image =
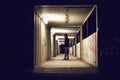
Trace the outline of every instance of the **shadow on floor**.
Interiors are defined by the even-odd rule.
[[[51,73],[53,74],[49,73],[51,74],[47,73],[41,74],[36,74],[32,72],[28,71],[29,72],[25,72],[18,75],[18,79],[16,80],[101,80],[100,76],[98,75],[100,74],[84,74],[84,75],[76,73],[77,74],[73,73],[69,74],[70,73],[64,74],[66,73]]]

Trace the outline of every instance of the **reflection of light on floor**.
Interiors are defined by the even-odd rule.
[[[62,55],[58,55],[57,57],[52,58],[52,60],[46,62],[42,65],[38,67],[35,68],[35,72],[36,72],[40,73],[38,72],[43,73],[78,73],[82,72],[82,73],[86,72],[89,73],[87,72],[93,73],[91,72],[96,72],[96,68],[86,63],[85,62],[78,59],[72,55],[70,55],[70,59],[68,60],[63,60],[64,56],[65,55],[60,54]]]
[[[65,55],[58,55],[58,56],[54,58],[50,61],[48,61],[41,66],[41,67],[52,68],[58,68],[58,67],[62,68],[60,67],[64,68],[69,67],[67,68],[72,67],[92,67],[90,65],[80,60],[79,60],[75,57],[71,55],[70,56],[70,60],[63,60],[64,56]]]

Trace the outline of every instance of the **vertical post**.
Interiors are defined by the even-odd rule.
[[[41,55],[41,29],[40,18],[39,14],[36,13],[38,12],[34,12],[34,66],[39,66],[41,62],[41,57],[40,59]]]
[[[34,66],[36,66],[36,13],[34,11]]]
[[[73,46],[73,42],[74,40],[72,38],[72,56],[74,51]]]
[[[50,29],[51,28],[47,27],[48,33],[47,32],[48,36],[47,35],[48,39],[48,60],[52,59],[51,58],[51,36]]]
[[[39,15],[37,13],[36,22],[36,66],[39,66]]]
[[[80,26],[80,59],[82,59],[82,26]]]
[[[56,47],[55,51],[57,52],[55,52],[57,57],[58,53],[58,42],[59,41],[55,40],[55,49]]]
[[[42,64],[41,63],[41,23],[40,16],[38,16],[38,65]]]
[[[77,36],[75,34],[75,58],[77,55],[77,38],[76,40]]]
[[[50,58],[54,57],[53,56],[53,35],[50,31],[51,37],[51,57]]]
[[[57,39],[57,54],[58,56],[60,52],[59,51],[59,41]]]
[[[38,66],[38,51],[39,53],[38,48],[38,14],[36,17],[36,66]]]
[[[58,56],[60,52],[59,45],[59,40],[57,40],[57,45],[58,43],[57,47],[58,51],[57,50]]]
[[[97,4],[95,8],[96,10],[96,67],[98,67],[98,57],[99,59],[98,54],[98,15]]]
[[[48,28],[48,60],[52,59],[51,58],[51,37],[50,28]]]
[[[56,56],[56,52],[55,43],[56,43],[55,39],[56,35],[54,33],[53,38],[53,50],[54,58]]]

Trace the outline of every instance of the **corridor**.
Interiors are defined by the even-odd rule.
[[[73,73],[86,74],[90,74],[97,73],[98,71],[98,41],[97,39],[98,35],[98,31],[97,12],[97,6],[95,5],[50,5],[37,5],[33,8],[35,8],[34,13],[34,67],[33,72],[36,73],[42,74],[43,73]],[[64,34],[67,34],[68,36],[68,41],[69,39],[68,46],[69,46],[68,50],[70,57],[70,59],[68,60],[63,60],[65,51],[65,38]]]
[[[57,56],[46,62],[40,66],[37,66],[34,71],[36,73],[75,73],[84,74],[95,73],[93,74],[97,73],[98,69],[93,66],[83,61],[78,59],[72,55],[69,55],[70,59],[68,60],[63,60],[64,56],[64,54],[61,54]]]
[[[12,41],[16,42],[14,43],[10,43],[10,46],[15,46],[14,50],[17,54],[16,59],[18,60],[8,59],[12,58],[16,55],[8,54],[12,56],[5,56],[6,65],[10,65],[10,70],[9,72],[7,67],[5,72],[3,68],[3,72],[8,74],[10,76],[12,75],[11,72],[14,73],[14,69],[17,73],[18,79],[14,79],[17,80],[104,80],[104,79],[108,80],[112,80],[119,79],[119,68],[120,70],[119,61],[119,43],[120,39],[118,25],[119,23],[116,18],[118,18],[119,15],[115,13],[113,16],[113,13],[119,10],[117,8],[116,2],[112,1],[112,2],[103,1],[97,2],[91,1],[87,3],[86,2],[66,1],[67,0],[56,2],[58,1],[48,1],[46,5],[45,3],[46,1],[37,0],[36,2],[32,1],[23,3],[20,5],[16,4],[12,9],[15,7],[15,12],[14,14],[11,10],[13,16],[9,18],[8,22],[12,23],[11,22],[11,18],[12,20],[15,14],[16,18],[12,22],[16,27],[13,29],[12,34],[10,37],[15,34],[16,36],[13,37]],[[65,39],[64,34],[68,34],[69,42],[69,50],[70,60],[63,60],[65,51],[64,46]],[[15,62],[15,66],[12,66],[12,64],[7,61],[12,60],[12,62]],[[9,27],[5,33],[7,32],[11,32],[10,27]],[[111,6],[111,4],[115,4],[115,6]],[[7,10],[3,9],[3,12]],[[2,77],[7,77],[6,75]],[[113,10],[111,13],[111,9]],[[15,41],[13,40],[15,37]],[[4,19],[7,20],[7,18]],[[9,76],[8,79],[10,79]],[[12,47],[7,47],[10,48]],[[16,73],[15,75],[16,78]]]

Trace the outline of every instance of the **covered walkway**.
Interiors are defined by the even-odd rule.
[[[19,75],[20,76],[20,80],[24,80],[22,78],[26,77],[26,80],[32,79],[33,80],[60,80],[70,80],[95,80],[99,78],[98,73],[98,28],[97,9],[97,5],[37,5],[35,6],[34,7],[34,54],[33,56],[34,60],[33,67],[34,68],[29,71]],[[69,51],[70,59],[68,60],[63,60],[64,56],[65,50],[64,44],[65,40],[64,34],[68,34],[69,42]]]
[[[57,5],[53,5],[55,6],[50,5],[44,6],[46,5],[37,5],[35,6],[34,15],[34,59],[34,68],[33,72],[36,73],[42,74],[45,73],[65,73],[69,74],[73,73],[86,74],[90,74],[95,73],[96,75],[98,68],[98,48],[97,39],[98,31],[97,12],[97,6],[95,5],[61,5],[63,6]],[[64,34],[67,34],[69,39],[69,49],[70,59],[68,60],[63,60],[64,56],[64,43],[65,39]]]

